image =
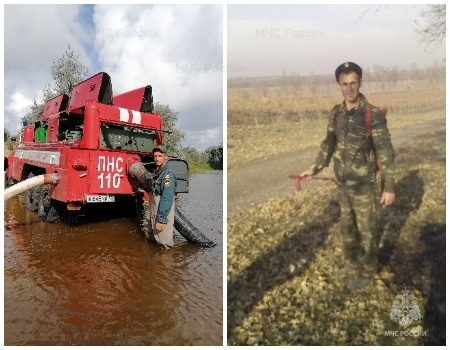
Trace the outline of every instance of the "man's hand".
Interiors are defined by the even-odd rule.
[[[162,231],[164,228],[166,224],[160,222],[156,222],[155,227],[156,230],[158,231]]]
[[[383,208],[390,205],[394,203],[395,199],[395,193],[385,192],[383,192],[381,198],[380,202],[383,206]]]
[[[304,171],[299,175],[303,178],[308,181],[312,179],[312,177],[314,174],[313,170],[309,169]]]

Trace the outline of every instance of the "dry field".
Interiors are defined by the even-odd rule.
[[[445,206],[445,172],[446,150],[445,130],[436,130],[435,134],[413,137],[397,151],[397,199],[395,205],[384,210],[385,223],[380,255],[382,269],[371,283],[361,290],[350,293],[344,288],[349,279],[337,279],[334,274],[342,262],[343,256],[339,225],[339,209],[334,184],[330,182],[312,182],[298,192],[275,198],[228,217],[228,289],[227,329],[229,345],[445,345],[445,267],[446,263],[445,240],[446,225]],[[302,152],[311,146],[318,147],[326,133],[327,113],[340,98],[338,94],[319,97],[313,100],[311,96],[296,97],[293,89],[237,89],[228,90],[227,162],[235,177],[239,175],[239,166],[255,159],[267,159],[279,153]],[[371,104],[388,106],[388,127],[400,131],[407,126],[440,120],[445,114],[445,88],[425,91],[410,91],[378,95],[371,93],[366,94]],[[405,288],[417,299],[422,318],[406,328],[418,336],[406,335],[392,336],[385,332],[405,330],[389,318],[395,297]],[[323,175],[332,175],[328,168]]]
[[[382,270],[368,286],[352,293],[345,290],[346,279],[338,279],[333,275],[342,261],[342,247],[339,229],[339,209],[333,182],[313,182],[300,192],[271,200],[228,218],[228,345],[445,345],[445,221],[445,130],[439,130],[435,135],[418,139],[399,150],[397,159],[398,169],[397,200],[394,206],[385,210],[385,226],[380,257],[383,264]],[[421,319],[407,328],[423,336],[388,336],[386,331],[401,331],[406,330],[390,320],[391,308],[396,297],[405,288],[415,296],[421,311]]]
[[[259,90],[254,90],[252,97],[244,98],[245,94],[243,89],[231,89],[228,94],[227,159],[229,169],[235,168],[239,164],[256,159],[268,159],[281,151],[285,153],[300,151],[311,146],[318,146],[325,136],[328,112],[335,104],[340,102],[342,98],[338,96],[319,97],[314,100],[310,97],[296,98],[292,93],[283,99],[278,101],[272,97],[264,97],[264,93]],[[445,90],[430,90],[423,91],[396,93],[379,95],[371,94],[366,96],[372,104],[380,106],[388,106],[388,127],[392,129],[401,128],[408,125],[442,118],[442,114],[445,109]]]
[[[256,125],[295,121],[300,121],[313,118],[323,118],[334,105],[342,101],[342,96],[335,83],[317,86],[309,85],[300,87],[288,86],[233,88],[228,88],[227,114],[227,125]],[[438,106],[445,105],[445,79],[432,85],[427,84],[422,81],[411,82],[411,84],[398,84],[396,88],[382,88],[382,84],[373,83],[369,86],[363,85],[361,92],[367,97],[372,104],[387,107],[390,113],[425,111],[434,109]],[[398,89],[399,85],[404,89]]]

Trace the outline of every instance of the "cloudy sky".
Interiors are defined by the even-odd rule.
[[[226,70],[228,77],[294,74],[302,75],[332,73],[338,64],[350,60],[357,62],[364,68],[380,65],[388,67],[409,67],[413,64],[424,67],[442,63],[445,56],[445,45],[426,51],[414,31],[414,24],[425,5],[227,5],[227,18],[223,19],[223,6],[218,5],[124,5],[4,5],[4,105],[5,127],[15,134],[20,127],[20,120],[34,99],[40,100],[43,86],[52,82],[49,70],[53,60],[63,54],[69,45],[79,53],[82,61],[89,69],[89,76],[103,70],[111,76],[114,92],[119,93],[149,84],[153,85],[155,101],[169,105],[180,113],[178,126],[186,135],[183,143],[201,150],[221,143],[223,138],[223,96],[222,31],[223,21],[227,19],[227,59]]]
[[[415,20],[420,19],[420,14],[426,5],[230,5],[227,12],[228,52],[227,72],[229,78],[244,76],[267,76],[296,73],[301,75],[318,74],[331,74],[340,63],[353,60],[364,68],[379,65],[387,67],[409,67],[415,63],[419,68],[431,66],[435,63],[442,65],[445,57],[445,43],[438,48],[429,48],[428,53],[423,45],[419,45],[419,40],[414,31]]]
[[[154,100],[167,105],[179,112],[178,126],[185,134],[184,146],[192,146],[200,150],[222,143],[223,137],[223,91],[222,36],[223,16],[222,5],[123,5],[4,5],[4,82],[5,127],[13,133],[20,129],[20,118],[28,111],[28,107],[34,99],[41,101],[44,85],[51,82],[50,67],[53,60],[63,55],[69,45],[80,54],[81,61],[88,67],[90,76],[102,71],[107,72],[111,77],[114,93],[119,93],[150,84],[153,88]]]

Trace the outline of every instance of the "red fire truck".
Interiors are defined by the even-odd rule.
[[[163,142],[163,125],[162,118],[154,112],[152,89],[149,85],[113,97],[111,80],[108,74],[101,72],[73,87],[70,97],[63,94],[46,102],[42,116],[34,125],[28,125],[23,128],[18,145],[9,157],[5,157],[6,179],[9,184],[22,181],[43,174],[57,174],[57,184],[51,183],[30,189],[26,193],[26,207],[32,211],[37,211],[41,219],[48,222],[55,222],[63,220],[74,220],[91,204],[115,203],[132,200],[139,202],[144,194],[137,183],[127,174],[126,163],[130,156],[137,157],[151,173],[154,168],[152,149]],[[189,176],[187,162],[178,158],[170,157],[169,164],[176,174],[178,181],[177,192],[187,192]]]

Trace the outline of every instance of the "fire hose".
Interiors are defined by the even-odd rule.
[[[186,240],[196,245],[203,247],[212,247],[216,245],[215,243],[211,241],[205,236],[182,214],[180,210],[176,207],[175,210],[175,218],[174,227]],[[127,162],[127,170],[130,175],[136,178],[143,187],[147,191],[151,188],[152,176],[150,172],[149,173],[137,157],[130,157]]]
[[[48,174],[44,174],[30,178],[26,180],[20,182],[4,190],[4,200],[5,202],[9,199],[17,195],[27,191],[45,184],[52,184],[56,185],[59,179],[57,173],[52,173]]]
[[[299,175],[289,175],[289,178],[291,178],[295,179],[295,183],[297,191],[301,191],[301,181],[308,177],[307,175],[303,176]],[[337,184],[336,180],[330,177],[323,177],[311,176],[312,181],[313,180],[332,181],[336,183]]]

